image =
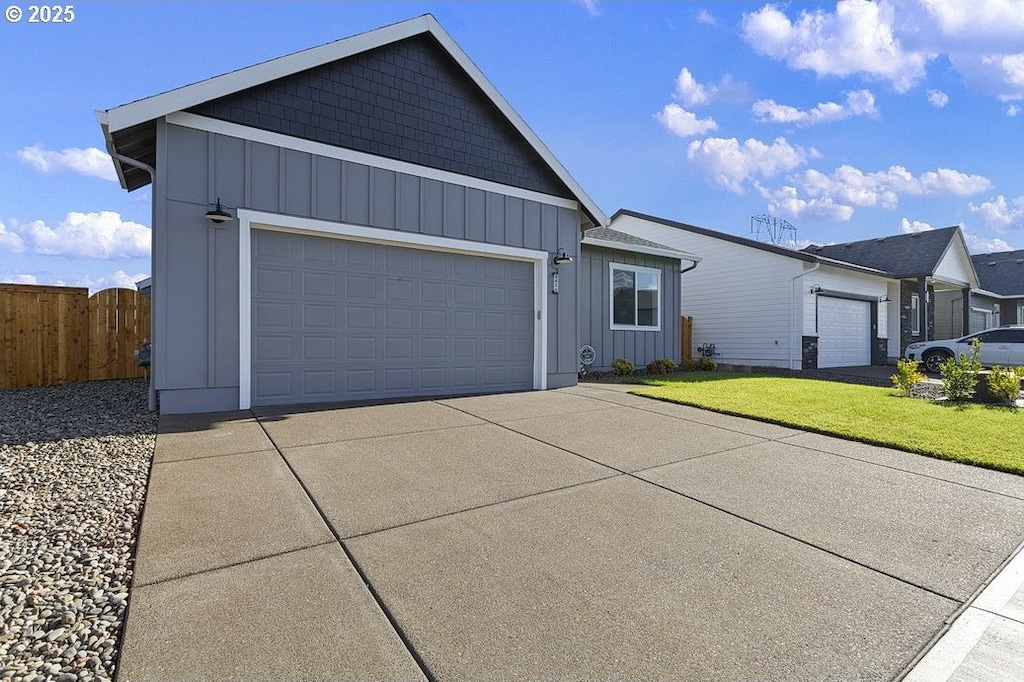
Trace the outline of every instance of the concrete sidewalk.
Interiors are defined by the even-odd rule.
[[[635,679],[639,680],[894,679],[906,673],[958,615],[989,614],[989,631],[973,620],[974,651],[945,657],[949,675],[996,664],[996,672],[1021,678],[1024,634],[1024,567],[1007,570],[979,599],[973,599],[1024,539],[1024,479],[629,395],[625,386],[586,385],[553,391],[302,412],[281,410],[162,418],[144,516],[119,674],[119,680],[254,679]],[[1018,644],[999,660],[985,652],[985,642],[1010,636]],[[956,624],[932,652],[955,640]]]

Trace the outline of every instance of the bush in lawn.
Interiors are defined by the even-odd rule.
[[[993,398],[1006,403],[1013,403],[1019,398],[1021,387],[1021,377],[1017,373],[1021,368],[1012,369],[994,366],[991,371],[988,381],[989,392]]]
[[[683,365],[683,370],[689,372],[695,372],[701,370],[701,365],[700,360],[690,360]]]
[[[717,363],[713,357],[705,356],[700,359],[699,364],[699,369],[702,371],[714,371],[717,367]]]
[[[666,372],[670,372],[677,368],[677,364],[671,359],[666,357],[659,360],[665,368]]]
[[[896,362],[896,373],[890,377],[892,383],[901,396],[910,396],[913,389],[916,384],[926,380],[926,376],[919,371],[919,360],[901,359]]]
[[[978,379],[978,373],[982,370],[982,366],[978,359],[979,354],[982,344],[976,338],[972,343],[972,350],[970,354],[960,353],[957,357],[946,360],[940,367],[944,393],[949,400],[956,402],[960,402],[968,400],[973,396]]]
[[[617,358],[612,361],[611,366],[614,374],[621,376],[628,376],[633,374],[635,370],[634,364],[625,358]]]
[[[645,370],[647,374],[655,374],[662,375],[667,373],[667,369],[662,360],[658,359],[651,362],[646,366]]]

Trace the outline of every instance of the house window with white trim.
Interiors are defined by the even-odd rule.
[[[660,331],[661,291],[661,269],[631,265],[610,263],[610,317],[612,330],[629,330]]]
[[[910,312],[911,322],[911,332],[913,336],[919,336],[921,328],[920,311],[920,298],[919,294],[911,294],[911,308]]]

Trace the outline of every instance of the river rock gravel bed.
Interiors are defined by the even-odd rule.
[[[113,680],[132,573],[132,563],[138,523],[154,447],[157,416],[146,409],[146,379],[87,382],[60,386],[0,391],[0,680],[8,682],[35,680]]]

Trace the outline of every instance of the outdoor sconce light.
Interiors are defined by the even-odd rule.
[[[215,225],[220,225],[232,219],[232,216],[222,208],[219,196],[216,204],[216,208],[209,211],[205,214],[206,218]]]
[[[564,264],[569,264],[574,262],[573,257],[569,256],[564,248],[559,248],[554,255],[553,260],[553,264],[556,266],[560,266]]]
[[[817,294],[821,292],[822,291],[822,287],[820,285],[816,284],[811,286],[810,291],[811,294]]]

